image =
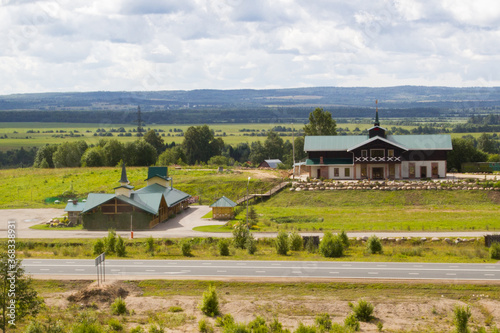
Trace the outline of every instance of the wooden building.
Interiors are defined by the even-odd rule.
[[[168,176],[168,169],[164,167],[150,167],[148,171],[147,186],[138,190],[134,191],[134,187],[129,185],[126,173],[125,165],[123,165],[120,186],[116,187],[114,194],[96,193],[90,193],[85,203],[81,208],[81,216],[84,228],[91,230],[107,230],[112,228],[118,230],[130,230],[132,226],[133,230],[149,229],[160,223],[165,221],[170,217],[187,208],[190,195],[172,187],[172,180]]]
[[[279,164],[282,163],[281,160],[277,159],[267,159],[269,160],[264,160],[264,161],[260,163],[259,168],[270,168],[277,169]]]
[[[223,196],[210,206],[212,209],[212,217],[213,219],[224,220],[229,220],[233,218],[234,218],[235,212],[234,213],[234,208],[237,204],[231,200],[224,196]]]
[[[304,149],[308,156],[303,166],[308,167],[310,178],[339,179],[407,179],[440,178],[446,177],[447,165],[447,152],[452,150],[451,135],[386,135],[386,129],[380,126],[377,109],[375,122],[368,135],[348,136],[305,136]]]

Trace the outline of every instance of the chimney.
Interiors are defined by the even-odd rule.
[[[324,164],[324,161],[323,156],[320,156],[320,163],[318,164]]]
[[[74,205],[77,205],[78,201],[77,199],[74,199],[73,202]]]

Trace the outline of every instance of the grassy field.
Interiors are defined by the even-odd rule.
[[[455,332],[453,325],[453,308],[458,305],[471,307],[472,315],[469,325],[471,332],[493,332],[499,321],[497,310],[500,295],[498,287],[494,285],[439,283],[393,283],[345,282],[267,282],[152,280],[108,283],[104,289],[99,289],[88,281],[34,280],[34,287],[47,303],[36,318],[29,318],[18,324],[20,329],[29,323],[56,324],[68,333],[77,322],[89,320],[99,327],[92,332],[114,332],[118,326],[122,332],[162,332],[166,331],[185,332],[199,332],[198,323],[202,320],[215,327],[215,332],[229,332],[216,325],[216,319],[204,316],[199,309],[203,294],[210,285],[214,286],[218,297],[222,315],[231,315],[237,323],[247,324],[258,316],[267,323],[277,320],[291,332],[305,332],[297,330],[300,322],[314,328],[317,315],[327,313],[335,324],[342,327],[344,318],[351,312],[349,302],[355,303],[362,298],[374,305],[373,320],[361,323],[360,332],[374,332],[378,331],[406,333],[415,332]],[[111,313],[110,305],[120,292],[123,296],[128,313],[118,316]],[[306,332],[321,332],[317,329]],[[237,332],[250,332],[241,329]],[[383,329],[378,328],[382,322]],[[488,330],[480,331],[486,326]]]
[[[58,169],[38,169],[27,168],[23,169],[14,169],[0,170],[0,180],[4,185],[3,194],[0,198],[0,209],[11,208],[42,208],[47,207],[64,208],[68,198],[86,198],[88,193],[93,192],[113,193],[113,188],[117,186],[121,173],[121,168],[80,168]],[[269,171],[269,179],[265,180],[254,177],[252,171],[226,171],[218,174],[215,169],[195,169],[185,168],[181,170],[169,168],[169,176],[173,177],[175,187],[194,196],[201,196],[203,204],[210,204],[217,198],[223,195],[234,200],[246,194],[246,185],[248,177],[252,177],[250,181],[250,191],[254,192],[267,191],[281,179],[275,178],[278,173]],[[147,167],[129,167],[126,172],[131,185],[140,188],[146,185],[144,181],[147,175]],[[47,204],[46,199],[57,197],[61,198],[61,204]]]
[[[246,250],[238,249],[230,246],[230,256],[221,256],[217,247],[218,239],[214,238],[195,238],[182,240],[160,239],[155,239],[155,250],[153,254],[146,251],[146,239],[125,240],[127,254],[125,258],[130,259],[159,259],[234,260],[280,260],[303,261],[353,261],[376,262],[438,262],[461,263],[493,263],[497,261],[490,259],[489,249],[485,247],[483,239],[455,244],[448,244],[443,241],[435,242],[423,242],[418,239],[410,240],[400,243],[384,242],[383,254],[368,254],[365,242],[351,239],[351,245],[341,258],[324,258],[318,251],[310,252],[305,250],[291,251],[285,256],[276,254],[273,239],[259,239],[257,245],[258,251],[253,255],[248,254]],[[19,258],[74,258],[87,259],[94,258],[93,247],[94,239],[48,240],[29,239],[17,242]],[[185,242],[190,242],[192,250],[192,256],[187,257],[182,254],[181,245]],[[107,257],[119,259],[116,255],[108,252]]]
[[[472,191],[399,191],[395,192],[383,191],[332,191],[310,192],[292,192],[286,190],[268,200],[254,205],[256,212],[260,215],[258,226],[261,231],[282,230],[315,231],[319,230],[374,231],[468,231],[475,230],[496,231],[500,230],[500,197],[498,192]],[[245,220],[245,212],[241,212],[235,219]]]

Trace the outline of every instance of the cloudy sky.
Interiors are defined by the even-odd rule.
[[[217,89],[253,88],[257,89],[320,86],[383,86],[406,85],[485,86],[500,86],[500,1],[494,0],[217,0],[58,0],[54,1],[0,0],[0,94],[55,91]]]

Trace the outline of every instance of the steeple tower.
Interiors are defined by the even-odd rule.
[[[118,195],[123,195],[127,197],[130,197],[132,193],[133,186],[129,185],[129,181],[127,177],[125,165],[123,162],[122,167],[121,179],[119,180],[120,186],[115,188],[115,194]]]
[[[375,101],[376,105],[376,114],[374,126],[378,126],[379,127],[380,125],[378,111],[378,100]]]

